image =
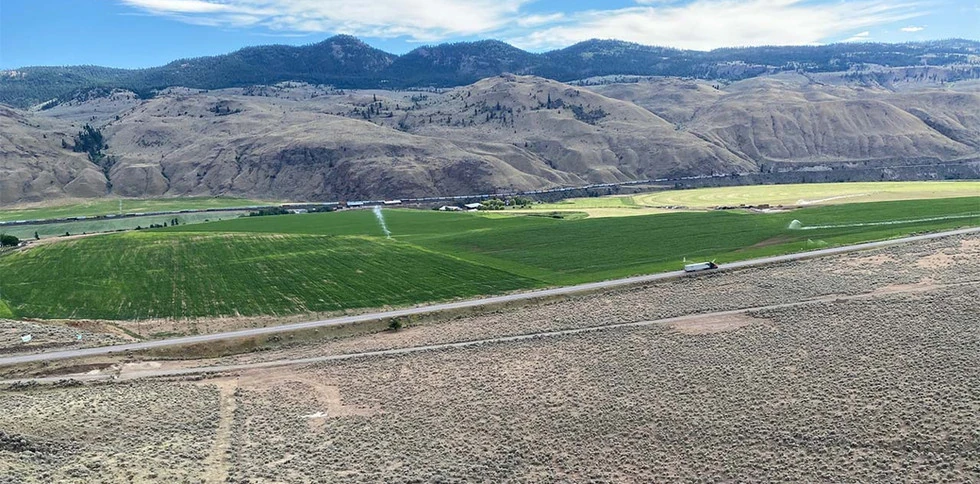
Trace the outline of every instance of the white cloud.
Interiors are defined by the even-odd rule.
[[[925,27],[919,26],[908,26],[900,29],[901,31],[906,32],[912,33],[921,31],[925,29]]]
[[[632,7],[610,10],[593,10],[569,16],[564,20],[530,33],[516,33],[507,39],[519,47],[530,49],[558,48],[592,38],[618,39],[645,44],[704,50],[727,46],[816,44],[835,39],[849,31],[913,18],[923,14],[916,4],[879,0],[858,0],[846,2],[818,3],[806,0],[696,0],[690,3]]]
[[[564,13],[553,13],[555,14],[538,15],[540,14],[528,15],[517,19],[517,24],[521,27],[533,27],[553,23],[561,20],[565,18]]]
[[[865,31],[854,35],[844,40],[844,42],[865,42],[870,40],[870,31]]]
[[[537,0],[303,0],[116,0],[152,14],[163,15],[192,24],[240,28],[261,27],[278,34],[343,33],[366,37],[403,37],[415,42],[433,42],[478,36],[503,38],[519,47],[534,50],[564,47],[577,42],[594,38],[618,39],[645,44],[705,50],[720,47],[771,44],[815,44],[839,39],[851,32],[879,25],[911,19],[924,14],[918,3],[888,0],[640,0],[632,7],[571,12],[529,12],[523,8]],[[855,36],[847,40],[862,40],[870,36]]]
[[[122,0],[126,3],[133,5],[138,6],[155,13],[189,14],[204,13],[226,12],[231,10],[228,6],[220,3],[201,0],[140,0],[134,1]]]
[[[119,0],[124,3],[155,14],[166,15],[185,22],[206,25],[237,27],[263,26],[275,31],[341,33],[374,37],[397,37],[404,36],[421,41],[438,40],[455,36],[467,36],[496,31],[513,22],[522,6],[530,0],[338,0]]]

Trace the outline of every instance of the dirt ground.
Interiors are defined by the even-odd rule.
[[[816,482],[972,482],[980,480],[980,390],[980,314],[975,307],[980,285],[980,245],[976,237],[963,237],[682,280],[579,297],[553,303],[423,324],[401,330],[207,361],[131,363],[116,370],[125,374],[176,367],[257,362],[425,345],[682,317],[668,322],[418,352],[178,378],[117,381],[71,386],[17,386],[0,392],[0,482],[75,482],[175,480],[179,482],[642,482],[793,481]]]

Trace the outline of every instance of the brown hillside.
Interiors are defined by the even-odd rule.
[[[771,161],[813,164],[832,162],[948,161],[977,156],[980,145],[980,95],[970,90],[956,91],[946,86],[896,92],[879,87],[819,81],[804,75],[787,73],[728,84],[665,78],[584,88],[530,76],[496,75],[468,86],[442,91],[346,91],[295,83],[210,91],[170,88],[145,101],[123,91],[86,96],[36,112],[0,108],[0,186],[4,202],[35,201],[60,197],[222,195],[304,200],[370,199],[517,190],[712,173],[754,173]],[[63,146],[87,123],[101,128],[109,146],[100,164]]]

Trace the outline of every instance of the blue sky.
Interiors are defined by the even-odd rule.
[[[980,0],[541,0],[0,0],[0,68],[40,65],[96,64],[117,67],[146,67],[160,65],[177,58],[226,53],[244,46],[275,43],[299,45],[315,42],[338,33],[354,34],[375,47],[401,54],[421,45],[444,42],[496,38],[531,51],[551,50],[592,38],[613,38],[646,44],[705,50],[718,47],[771,44],[809,44],[848,41],[898,42],[956,37],[976,39],[980,30]]]

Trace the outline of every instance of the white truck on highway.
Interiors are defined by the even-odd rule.
[[[704,262],[687,264],[683,267],[685,272],[694,272],[715,269],[719,266],[712,261],[710,262]]]

